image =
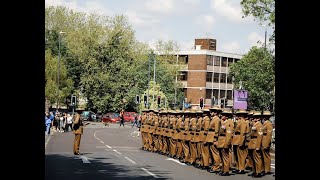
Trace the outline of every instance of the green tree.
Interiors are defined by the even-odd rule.
[[[233,76],[235,79],[234,83],[236,88],[240,88],[239,87],[240,80],[245,88],[249,93],[249,98],[248,105],[250,109],[259,110],[272,110],[274,102],[275,73],[275,59],[273,55],[268,51],[264,48],[259,48],[254,46],[250,50],[246,55],[244,55],[240,61],[231,65],[229,75],[231,77]]]
[[[243,11],[245,17],[252,15],[255,18],[261,23],[259,24],[266,23],[267,23],[267,25],[273,28],[273,33],[271,37],[270,38],[270,42],[274,42],[275,40],[275,30],[274,32],[275,24],[275,0],[242,0],[240,3],[242,7],[242,13]]]
[[[57,97],[58,93],[58,58],[57,56],[53,56],[49,48],[45,53],[45,95],[51,104],[58,101],[60,105],[64,105],[68,106],[65,102],[66,97],[68,97],[72,91],[73,89],[73,81],[67,75],[67,70],[64,64],[64,59],[60,59],[60,68],[59,89],[59,97]]]

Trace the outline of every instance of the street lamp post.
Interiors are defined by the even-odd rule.
[[[59,92],[60,76],[60,65],[61,53],[60,51],[61,47],[60,49],[61,43],[61,34],[66,33],[62,31],[60,31],[58,37],[59,46],[58,49],[59,53],[58,51],[58,67],[57,82],[57,106],[56,108],[58,111],[59,107],[59,99],[60,101],[59,96]]]
[[[155,80],[156,76],[156,60],[154,52],[152,51],[151,55],[154,61],[154,79],[153,94],[153,103],[154,101],[155,96],[155,92],[156,78]]]
[[[177,96],[176,98],[177,94],[177,68],[176,70],[176,74],[175,87],[175,96],[174,105],[174,109],[176,109],[176,104]],[[178,65],[178,59],[179,55],[177,55],[176,62],[176,68]]]
[[[147,107],[149,110],[149,96],[150,82],[150,63],[151,55],[150,53],[148,60],[149,65],[148,70],[148,88],[147,97],[147,101],[146,104],[147,102]]]

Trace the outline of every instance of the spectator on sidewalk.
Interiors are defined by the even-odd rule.
[[[46,132],[45,130],[46,135],[50,135],[50,129],[52,125],[53,122],[52,122],[50,118],[50,114],[48,113],[45,114],[45,118]]]
[[[133,128],[135,124],[138,128],[138,113],[134,118],[134,123],[133,121],[132,128]]]
[[[69,126],[71,130],[73,130],[72,126],[73,120],[73,116],[72,116],[69,114],[67,114],[66,123],[65,128],[65,132],[69,132]]]
[[[123,127],[125,127],[124,124],[124,110],[121,110],[120,113],[120,128],[122,124]]]

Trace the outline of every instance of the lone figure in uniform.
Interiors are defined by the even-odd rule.
[[[81,115],[77,114],[74,116],[73,127],[73,133],[75,134],[74,145],[73,149],[74,155],[82,155],[79,150],[81,138],[81,136],[83,133],[83,127],[89,124],[90,123],[88,123],[84,125],[81,119],[80,120],[80,116]]]

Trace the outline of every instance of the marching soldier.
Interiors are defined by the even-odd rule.
[[[253,172],[248,176],[257,177],[262,177],[262,168],[263,164],[261,154],[261,146],[263,131],[263,126],[260,121],[261,116],[261,112],[257,112],[257,111],[253,114],[254,118],[252,126],[250,133],[250,141],[248,145],[249,153],[249,154],[253,160]]]
[[[202,168],[203,164],[203,161],[201,153],[202,149],[202,144],[201,146],[203,139],[203,134],[201,135],[200,133],[202,128],[203,120],[203,111],[199,110],[197,111],[196,112],[196,125],[195,134],[193,138],[193,142],[195,142],[196,146],[196,155],[197,153],[196,160],[196,167],[198,168]]]
[[[264,169],[262,173],[265,174],[271,174],[271,160],[270,149],[272,136],[273,126],[270,120],[271,112],[269,111],[264,111],[263,114],[262,118],[264,122],[263,123],[263,130],[262,145],[262,149],[263,161]]]
[[[233,134],[234,126],[233,120],[231,119],[233,115],[231,110],[225,110],[221,112],[222,117],[221,120],[221,126],[219,132],[218,138],[218,142],[215,142],[216,145],[217,143],[217,148],[218,148],[220,152],[220,156],[222,160],[222,169],[220,173],[218,174],[221,176],[226,176],[230,175],[229,170],[230,172],[230,165],[231,155],[230,157],[232,134]]]
[[[139,129],[141,134],[142,142],[142,147],[140,149],[144,150],[145,149],[146,139],[145,134],[145,130],[146,116],[147,118],[146,114],[147,110],[142,110],[141,123],[140,129]]]
[[[195,167],[196,163],[195,163],[197,156],[197,146],[196,142],[198,142],[197,137],[198,139],[197,134],[195,137],[195,133],[197,128],[197,116],[196,111],[193,111],[189,114],[191,115],[189,131],[190,131],[191,137],[189,142],[190,152],[190,163],[187,165],[194,165]]]
[[[159,118],[157,113],[156,115],[157,111],[155,111],[155,113],[153,115],[152,121],[152,125],[153,127],[151,132],[149,133],[152,133],[153,142],[154,146],[153,148],[153,152],[157,152],[159,149],[159,144],[157,132],[157,128],[159,124]]]
[[[183,157],[182,152],[183,148],[182,147],[182,140],[181,135],[182,137],[182,131],[181,133],[183,126],[182,127],[183,120],[182,113],[181,111],[177,111],[177,115],[176,119],[177,117],[176,129],[176,133],[173,138],[174,140],[175,138],[177,142],[176,153],[176,158],[180,160]]]
[[[163,129],[164,124],[164,120],[166,117],[167,111],[163,110],[159,115],[161,117],[159,117],[160,119],[158,128],[157,133],[158,131],[158,138],[159,148],[158,153],[161,154],[162,154],[163,146],[164,146],[163,143],[163,137],[164,127]]]
[[[167,138],[168,130],[168,126],[169,122],[168,117],[168,115],[169,117],[168,112],[166,112],[163,117],[162,119],[163,123],[162,121],[162,126],[163,128],[162,129],[163,131],[161,135],[162,135],[162,144],[163,146],[161,151],[162,153],[160,154],[167,155],[168,149],[168,142]]]
[[[191,113],[189,110],[186,110],[184,113],[185,116],[183,124],[184,128],[183,135],[182,147],[183,145],[184,158],[183,162],[185,162],[188,166],[190,163],[190,154],[189,141],[190,141],[192,137],[189,131],[190,123],[190,117],[189,117]]]
[[[234,172],[238,174],[245,174],[245,161],[248,154],[248,150],[246,146],[245,145],[245,141],[246,135],[248,131],[247,127],[248,128],[245,118],[246,117],[248,112],[244,110],[238,110],[240,111],[236,112],[237,118],[237,122],[234,131],[233,139],[232,140],[233,150],[235,157],[236,168]]]
[[[152,135],[153,131],[153,127],[152,123],[153,119],[153,114],[155,113],[154,110],[149,110],[148,116],[147,118],[147,122],[146,122],[148,126],[147,135],[147,149],[148,151],[152,151],[153,149],[153,144],[154,146],[153,141]]]
[[[209,161],[210,157],[209,150],[209,143],[207,143],[206,138],[208,133],[210,122],[210,110],[208,109],[203,109],[203,119],[201,127],[200,136],[199,140],[201,141],[201,152],[200,152],[202,160],[202,169],[208,170],[209,168]]]
[[[250,143],[250,133],[252,125],[253,117],[253,115],[255,111],[253,110],[252,110],[247,114],[249,115],[245,118],[246,120],[248,132],[246,136],[245,144],[247,148],[248,146],[249,141]],[[249,151],[248,149],[248,154],[246,160],[246,169],[248,170],[252,170],[253,166],[253,159],[249,155]]]
[[[220,170],[220,164],[221,162],[220,153],[215,142],[219,141],[218,140],[218,136],[219,130],[221,125],[220,114],[222,111],[220,107],[219,106],[215,106],[211,108],[210,109],[211,117],[211,121],[210,121],[208,133],[205,141],[209,144],[209,148],[213,159],[212,166],[208,171],[211,173],[218,173]]]
[[[169,138],[170,145],[170,149],[169,147],[170,153],[170,157],[174,158],[176,156],[176,152],[177,148],[176,149],[177,144],[177,140],[175,136],[177,134],[176,130],[177,122],[177,116],[176,118],[177,113],[176,111],[172,111],[172,113],[170,121],[170,127],[172,131],[171,130],[170,140]]]

